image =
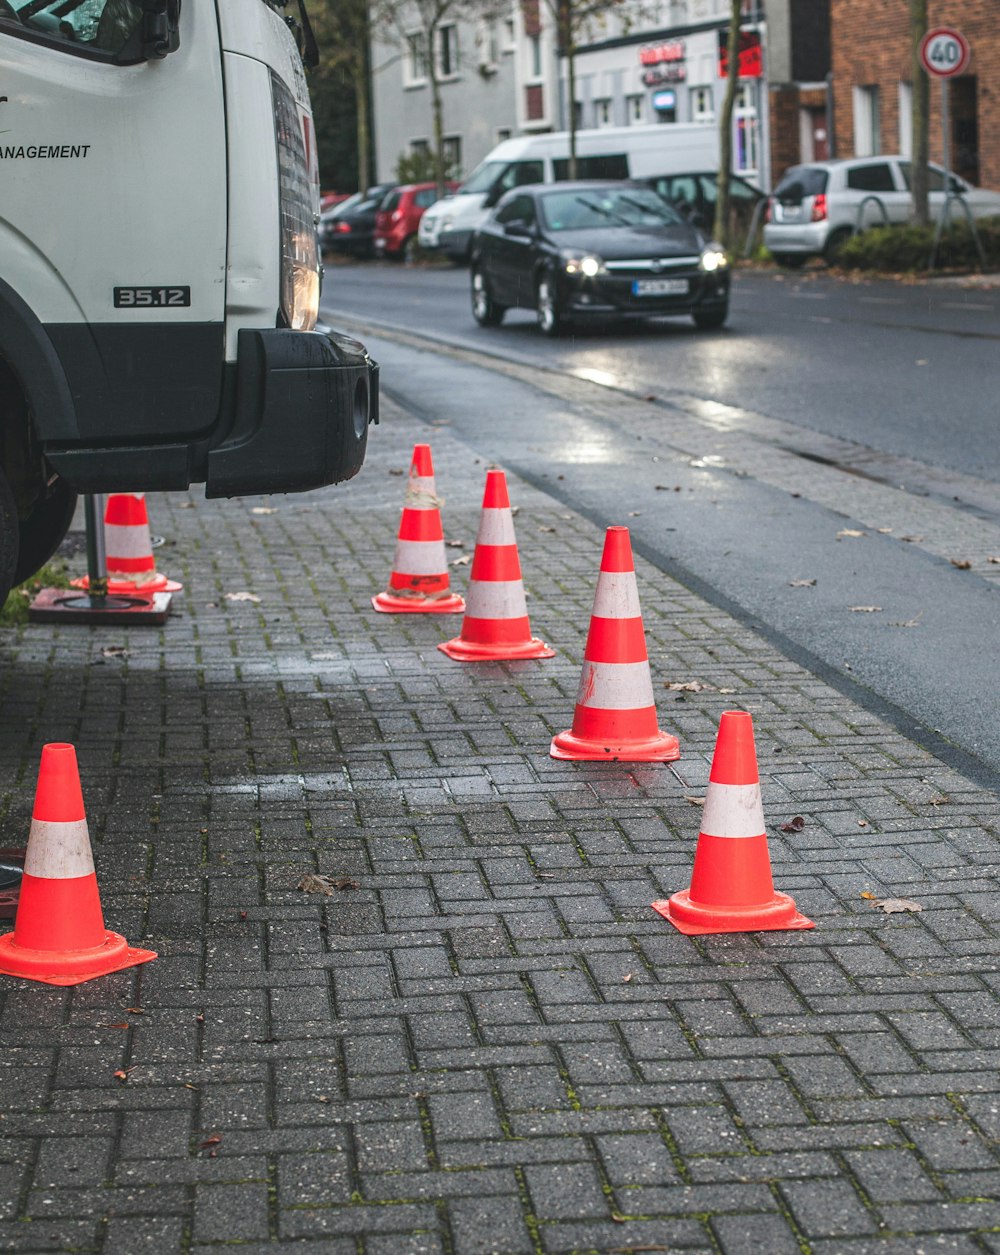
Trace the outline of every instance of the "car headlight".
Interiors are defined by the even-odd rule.
[[[713,272],[724,269],[728,266],[728,259],[722,246],[712,241],[702,251],[699,261],[699,267],[706,272]]]
[[[442,217],[440,224],[441,231],[446,231],[451,228],[452,222],[451,217]]]
[[[585,277],[593,277],[600,273],[604,270],[604,261],[598,256],[593,254],[563,253],[563,259],[566,273],[570,275],[581,275]]]

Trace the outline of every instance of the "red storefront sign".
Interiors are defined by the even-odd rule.
[[[762,74],[762,53],[759,32],[741,31],[738,58],[738,78],[759,78]],[[719,30],[719,56],[718,69],[719,77],[728,77],[728,31]]]

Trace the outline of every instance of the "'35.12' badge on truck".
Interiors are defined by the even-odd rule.
[[[146,308],[187,307],[191,305],[191,290],[189,286],[144,286],[140,287],[114,287],[113,292],[114,308]]]

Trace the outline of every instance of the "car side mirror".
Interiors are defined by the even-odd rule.
[[[513,220],[505,225],[505,235],[521,238],[529,238],[533,235],[533,231],[529,223],[523,220]]]

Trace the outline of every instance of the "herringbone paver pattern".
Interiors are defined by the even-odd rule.
[[[703,601],[642,562],[638,579],[662,726],[680,735],[683,759],[672,767],[557,763],[546,757],[550,736],[570,721],[602,540],[597,529],[522,483],[510,481],[533,630],[559,650],[550,662],[461,666],[436,651],[458,618],[375,615],[368,600],[388,576],[411,443],[431,438],[447,534],[472,548],[488,450],[474,451],[388,407],[360,480],[326,493],[245,503],[151,497],[160,566],[187,585],[163,631],[32,627],[4,634],[0,756],[4,845],[24,841],[41,743],[68,739],[77,745],[108,925],[161,953],[156,963],[66,991],[1,978],[0,1245],[12,1251],[146,1252],[303,1249],[337,1255],[469,1255],[644,1251],[840,1255],[1000,1251],[1000,996],[997,795],[963,778]],[[753,712],[775,880],[817,924],[816,931],[686,939],[648,909],[650,902],[687,884],[719,712],[734,705]],[[306,871],[358,882],[325,898],[297,890]],[[883,915],[859,894],[916,898],[923,913]],[[701,692],[666,690],[664,682],[695,680]],[[805,817],[801,832],[779,830],[793,814]]]

